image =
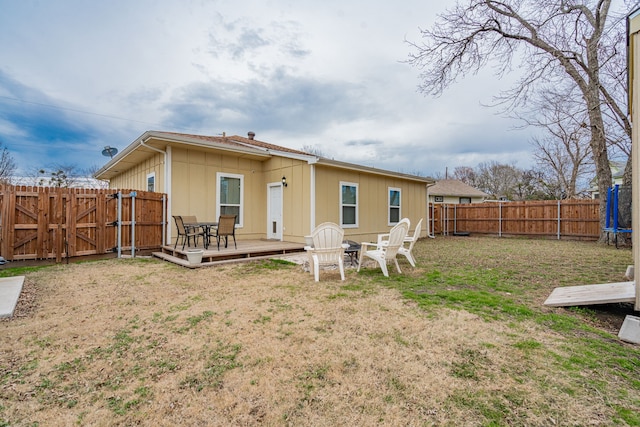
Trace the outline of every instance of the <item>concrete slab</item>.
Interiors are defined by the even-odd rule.
[[[640,318],[635,316],[627,315],[619,332],[618,336],[621,340],[632,343],[636,344],[640,344]]]
[[[23,286],[24,280],[24,276],[16,276],[12,277],[8,277],[0,278],[0,318],[12,316]]]

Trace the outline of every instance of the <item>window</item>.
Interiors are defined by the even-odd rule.
[[[443,202],[444,198],[443,196],[434,196],[435,203],[436,202]]]
[[[350,228],[356,228],[358,225],[358,209],[357,200],[358,184],[342,182],[340,184],[341,193],[340,214],[341,227]]]
[[[471,202],[471,198],[469,197],[460,197],[459,199],[459,203],[462,204],[470,204]]]
[[[242,228],[243,220],[243,176],[241,175],[217,173],[217,188],[216,188],[218,197],[216,209],[217,211],[217,216],[222,215],[236,215],[236,225]]]
[[[152,172],[147,175],[147,191],[152,192],[156,191],[155,190],[155,172]]]
[[[389,202],[388,219],[389,225],[397,224],[400,220],[401,216],[401,190],[398,188],[389,188]]]

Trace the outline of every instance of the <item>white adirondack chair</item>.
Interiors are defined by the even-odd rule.
[[[378,243],[371,243],[365,242],[361,243],[361,249],[357,272],[359,271],[364,257],[368,257],[378,262],[385,277],[389,277],[387,265],[390,261],[394,262],[398,272],[401,273],[401,270],[397,260],[397,255],[400,248],[403,244],[404,240],[407,235],[409,227],[409,219],[403,219],[391,229],[390,233],[379,236]],[[388,238],[382,239],[381,236],[388,236]]]
[[[312,246],[305,246],[304,248],[309,255],[310,269],[314,275],[315,281],[319,281],[319,267],[323,265],[338,265],[342,280],[345,280],[344,267],[344,250],[350,246],[347,244],[343,244],[344,230],[335,223],[326,222],[317,226],[314,230],[311,235]]]
[[[413,236],[407,236],[404,240],[403,245],[399,248],[398,253],[406,257],[410,264],[415,268],[416,262],[412,252],[414,245],[418,239],[420,235],[422,224],[423,219],[421,218],[417,225],[415,230]]]

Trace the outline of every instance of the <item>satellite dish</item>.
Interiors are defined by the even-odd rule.
[[[102,151],[102,155],[104,156],[113,158],[114,155],[118,152],[117,148],[112,147],[108,146],[105,146],[104,150]]]

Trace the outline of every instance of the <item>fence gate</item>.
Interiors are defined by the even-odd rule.
[[[7,260],[54,259],[58,262],[68,257],[105,254],[117,251],[137,249],[155,249],[161,246],[165,220],[165,195],[161,193],[141,192],[122,190],[122,218],[118,216],[118,197],[114,190],[96,189],[81,189],[17,186],[1,186],[0,191],[0,255]],[[138,205],[134,214],[136,218],[132,222],[131,211],[133,200],[137,200]],[[127,236],[122,234],[121,246],[118,246],[118,229],[131,233]]]

